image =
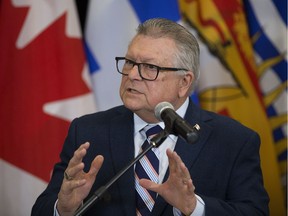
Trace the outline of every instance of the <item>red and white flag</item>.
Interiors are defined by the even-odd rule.
[[[2,0],[0,4],[0,84],[1,88],[0,93],[0,174],[0,201],[1,205],[0,215],[30,215],[31,209],[36,198],[45,188],[49,180],[54,163],[59,160],[59,153],[66,135],[69,123],[72,119],[83,114],[93,112],[95,108],[93,97],[89,87],[89,81],[86,62],[82,44],[80,26],[74,1],[66,0]]]

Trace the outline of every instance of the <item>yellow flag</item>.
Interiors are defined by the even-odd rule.
[[[246,17],[243,7],[243,3],[239,0],[220,1],[214,0],[180,0],[180,7],[183,15],[183,19],[201,39],[201,75],[198,92],[200,105],[204,108],[218,113],[227,115],[237,120],[258,132],[262,142],[260,151],[261,159],[261,164],[264,177],[264,184],[270,198],[270,214],[273,216],[285,216],[284,196],[280,179],[280,172],[270,121],[266,113],[266,103],[261,92],[259,85],[259,69],[255,61],[252,40],[249,35]]]

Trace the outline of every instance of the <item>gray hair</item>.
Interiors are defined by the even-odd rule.
[[[153,18],[155,19],[150,19],[139,25],[137,29],[137,35],[144,35],[156,38],[164,37],[172,39],[175,43],[178,50],[175,54],[175,67],[185,68],[193,72],[195,78],[192,84],[191,88],[191,92],[192,92],[198,79],[200,74],[199,63],[199,56],[200,52],[199,45],[194,35],[181,25],[173,21],[167,19],[161,18]]]

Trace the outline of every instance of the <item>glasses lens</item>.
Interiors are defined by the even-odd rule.
[[[124,75],[128,75],[131,70],[132,70],[134,66],[137,66],[138,68],[139,75],[140,75],[142,79],[149,80],[155,80],[157,77],[159,70],[157,66],[149,64],[143,63],[135,63],[135,62],[128,59],[118,59],[120,58],[116,59],[117,65],[117,71],[122,74]]]
[[[149,80],[155,80],[157,78],[158,72],[158,67],[154,65],[143,63],[139,65],[140,73],[141,71],[142,78]]]
[[[125,65],[126,60],[124,59],[118,59],[117,62],[117,71],[122,74],[128,74],[124,67]]]

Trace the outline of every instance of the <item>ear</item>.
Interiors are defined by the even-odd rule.
[[[189,93],[191,86],[194,80],[194,75],[192,71],[187,71],[184,76],[182,76],[179,82],[180,82],[179,85],[180,86],[179,93],[179,97],[186,97]]]

